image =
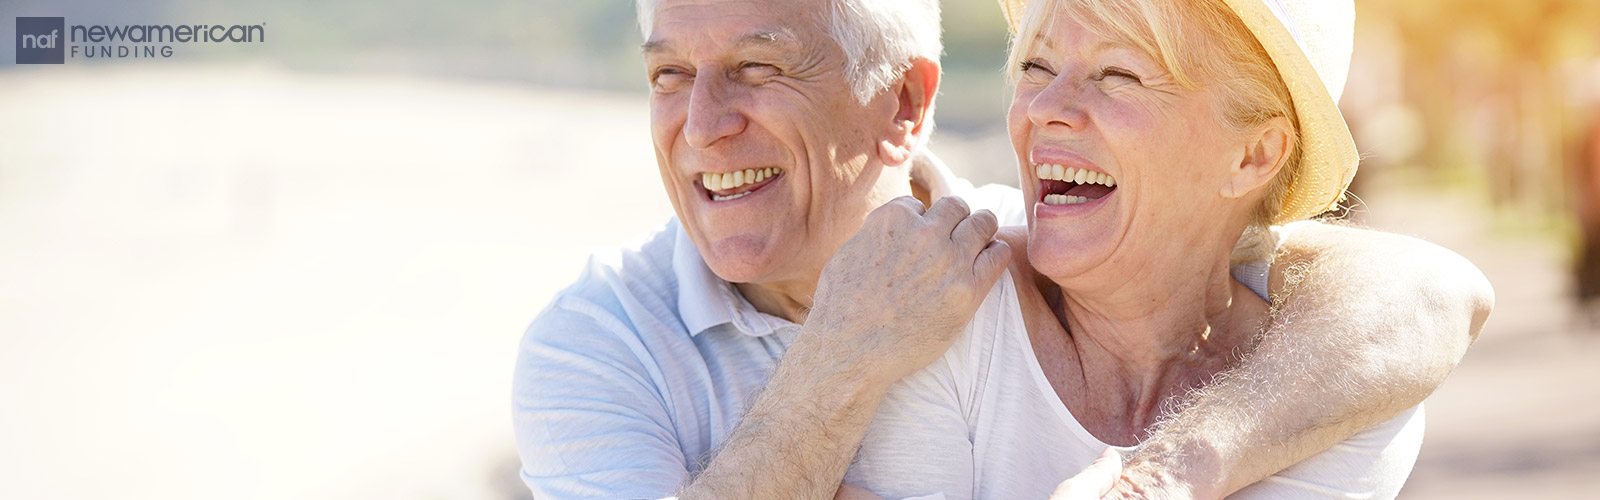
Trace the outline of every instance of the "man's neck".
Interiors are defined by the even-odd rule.
[[[812,302],[817,279],[762,284],[748,283],[733,283],[737,290],[758,311],[783,318],[797,324],[803,324]]]
[[[803,324],[806,315],[813,303],[813,298],[820,275],[820,271],[815,273],[809,273],[810,279],[764,283],[733,283],[737,290],[758,311],[783,318],[797,324]],[[919,165],[910,181],[910,194],[929,207],[933,201],[936,189],[944,190],[943,183],[931,180],[937,174],[929,170],[930,165]]]

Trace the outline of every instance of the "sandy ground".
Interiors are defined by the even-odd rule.
[[[510,368],[520,331],[555,291],[573,279],[589,250],[624,243],[670,216],[649,147],[644,98],[381,76],[303,76],[262,68],[85,68],[70,66],[0,73],[0,323],[0,498],[514,498],[526,495],[517,480],[508,417]],[[1445,195],[1409,189],[1369,195],[1370,223],[1443,243],[1479,263],[1497,286],[1500,304],[1481,340],[1451,380],[1430,400],[1428,442],[1404,498],[1580,498],[1600,487],[1600,399],[1591,383],[1600,378],[1600,335],[1571,334],[1558,249],[1546,242],[1493,238],[1475,204]],[[952,163],[968,163],[1004,140],[937,140]]]

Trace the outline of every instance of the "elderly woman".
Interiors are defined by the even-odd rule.
[[[1014,259],[1012,276],[997,286],[961,341],[937,364],[907,379],[889,394],[846,481],[888,497],[1029,499],[1048,497],[1059,483],[1086,468],[1109,447],[1128,451],[1148,435],[1164,408],[1228,368],[1273,317],[1266,287],[1281,225],[1315,215],[1335,203],[1356,170],[1357,152],[1335,104],[1348,62],[1353,13],[1348,0],[1033,0],[1005,3],[1016,36],[1010,56],[1016,90],[1007,121],[1030,211],[1025,244],[1027,258]],[[1393,498],[1408,475],[1421,444],[1422,416],[1420,406],[1236,493],[1243,498],[1338,497]]]

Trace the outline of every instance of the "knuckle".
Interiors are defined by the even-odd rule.
[[[991,211],[985,209],[979,211],[972,216],[981,225],[978,227],[985,229],[986,232],[993,233],[998,230],[999,224],[997,216]]]
[[[954,196],[948,196],[941,199],[938,203],[943,203],[947,205],[949,209],[961,214],[966,215],[970,213],[970,208],[965,201],[958,197]]]
[[[891,200],[890,204],[895,204],[907,209],[916,210],[924,209],[925,208],[922,202],[913,196],[901,196]]]

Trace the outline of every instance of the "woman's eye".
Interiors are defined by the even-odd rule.
[[[1120,68],[1112,67],[1107,67],[1102,70],[1097,79],[1101,80],[1105,80],[1109,78],[1123,78],[1138,83],[1142,81],[1139,78],[1131,72]]]
[[[1047,67],[1033,60],[1021,62],[1019,68],[1022,73],[1027,73],[1033,70],[1038,70],[1050,75],[1054,75],[1054,72]]]

